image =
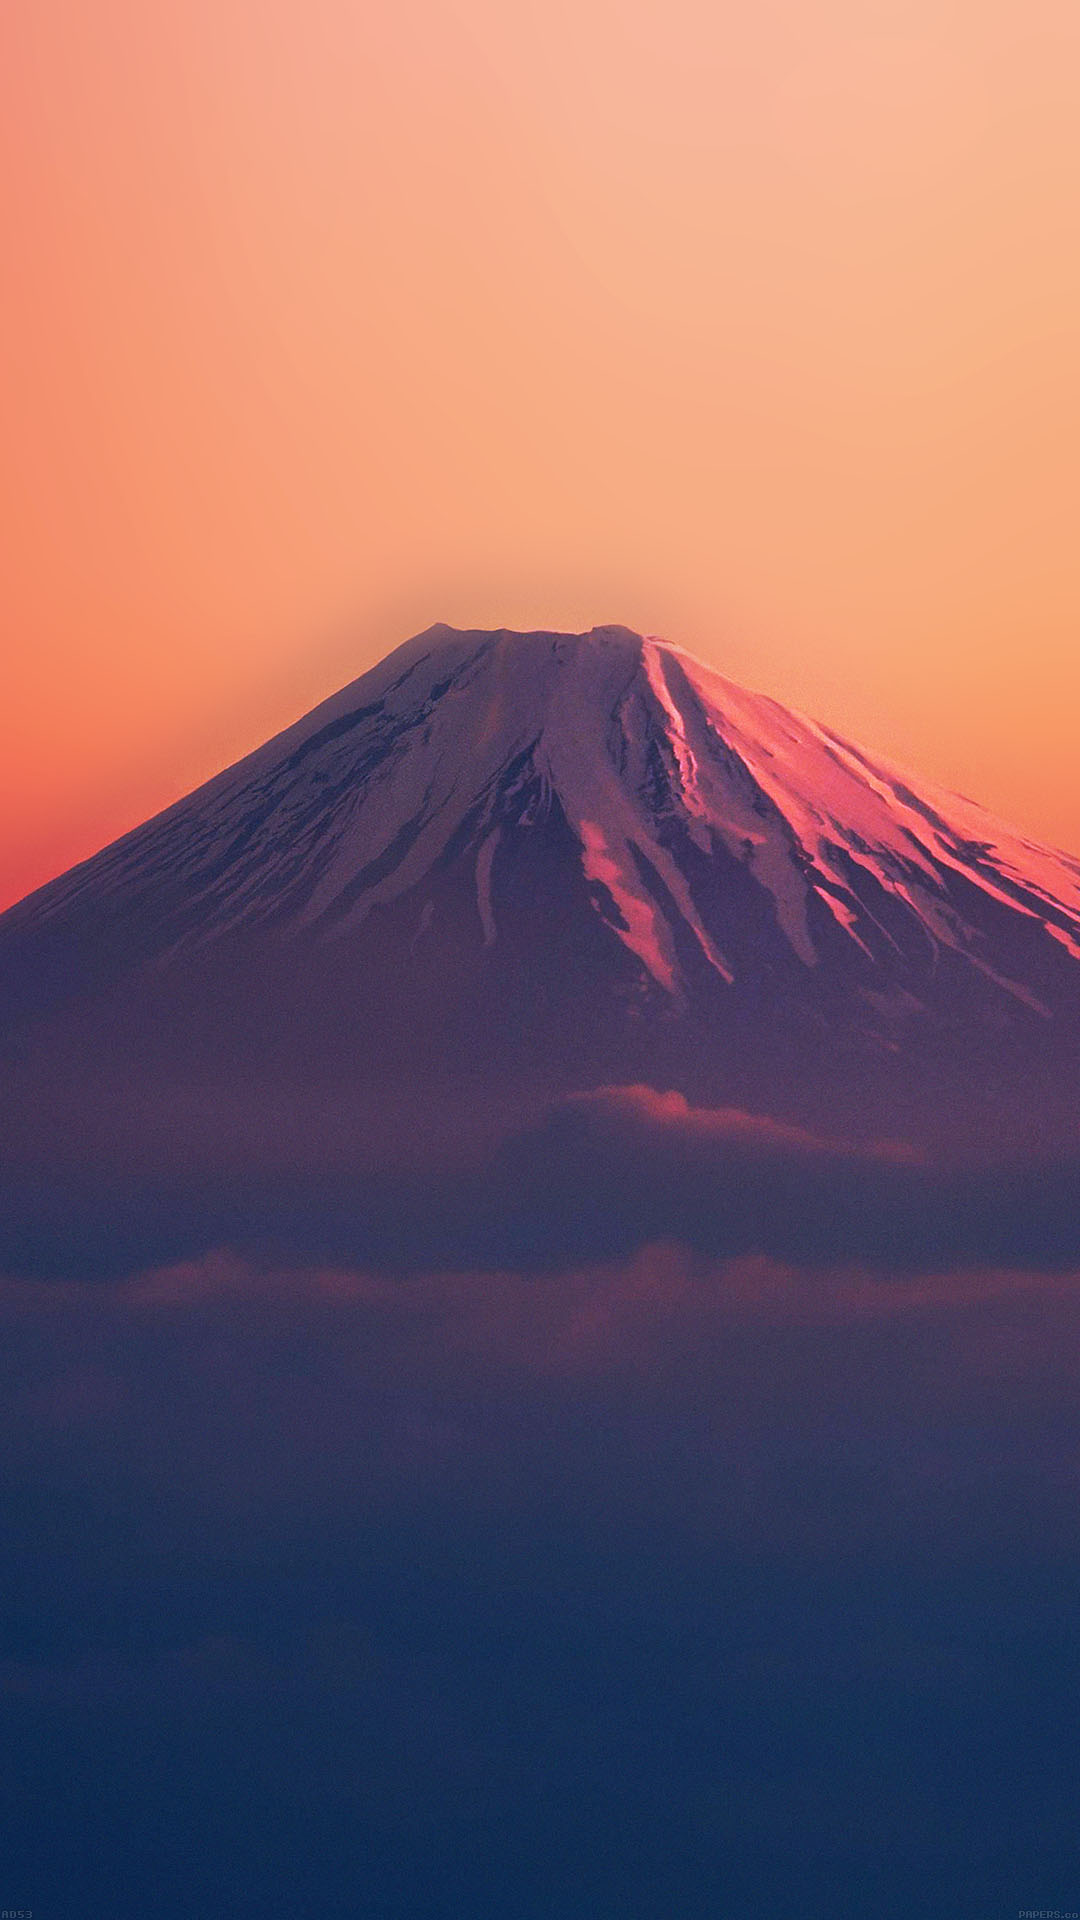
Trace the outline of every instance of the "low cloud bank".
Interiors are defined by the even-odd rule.
[[[936,1168],[903,1147],[835,1143],[739,1110],[696,1110],[677,1094],[630,1086],[598,1090],[553,1104],[484,1158],[452,1171],[393,1171],[310,1164],[297,1174],[235,1163],[222,1175],[179,1167],[158,1177],[51,1179],[13,1190],[0,1220],[0,1265],[29,1276],[103,1278],[227,1247],[265,1259],[349,1263],[400,1274],[434,1270],[551,1272],[592,1261],[622,1259],[651,1244],[673,1242],[712,1260],[756,1253],[803,1266],[862,1264],[896,1273],[926,1273],[976,1265],[1056,1271],[1080,1260],[1080,1153],[1052,1161],[962,1170]]]
[[[967,1272],[896,1283],[852,1269],[793,1269],[755,1257],[718,1264],[674,1246],[536,1278],[499,1270],[405,1275],[214,1256],[119,1280],[0,1281],[0,1729],[8,1753],[9,1875],[51,1914],[178,1920],[228,1894],[237,1911],[441,1916],[495,1912],[572,1913],[610,1861],[603,1915],[715,1920],[736,1881],[747,1913],[919,1912],[931,1884],[941,1912],[981,1916],[1065,1879],[1075,1858],[1073,1677],[1077,1663],[1080,1290],[1073,1275]]]

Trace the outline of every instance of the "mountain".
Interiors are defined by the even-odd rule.
[[[613,625],[578,634],[457,631],[439,625],[420,635],[239,764],[0,917],[0,984],[8,1091],[69,1127],[76,1087],[101,1083],[101,1125],[145,1109],[151,1085],[163,1103],[162,1140],[211,1113],[217,1139],[255,1107],[313,1135],[340,1114],[342,1137],[451,1139],[540,1096],[630,1080],[820,1126],[962,1142],[1066,1138],[1075,1128],[1074,1072],[1080,1061],[1080,862],[1031,843],[969,802],[910,777],[772,700],[744,691],[677,648]]]

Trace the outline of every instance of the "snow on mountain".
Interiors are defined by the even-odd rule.
[[[689,991],[688,949],[719,985],[731,985],[755,963],[755,944],[736,953],[725,932],[753,900],[763,954],[776,936],[805,971],[847,949],[867,988],[915,994],[945,952],[1033,1009],[1043,1009],[1043,996],[1002,953],[997,929],[1016,925],[1080,962],[1080,863],[1014,834],[974,804],[916,781],[770,699],[742,690],[676,647],[611,626],[584,634],[459,632],[439,626],[417,637],[262,749],[4,916],[0,935],[72,921],[89,902],[117,916],[159,914],[158,949],[175,954],[235,929],[268,926],[336,941],[358,932],[378,909],[410,900],[418,936],[432,932],[435,901],[424,885],[450,861],[468,866],[475,895],[475,942],[486,949],[500,942],[500,873],[512,842],[559,811],[572,835],[593,910],[655,988],[675,1000]]]

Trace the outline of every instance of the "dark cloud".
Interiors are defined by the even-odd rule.
[[[756,1252],[805,1266],[852,1262],[905,1274],[981,1264],[1056,1270],[1080,1259],[1080,1155],[1005,1166],[946,1168],[890,1144],[857,1146],[821,1139],[764,1117],[691,1107],[679,1094],[631,1086],[605,1089],[557,1102],[488,1151],[419,1167],[372,1166],[363,1149],[312,1150],[299,1167],[235,1141],[217,1165],[185,1156],[181,1132],[170,1157],[167,1132],[155,1167],[96,1175],[93,1168],[10,1182],[0,1229],[0,1259],[7,1270],[39,1275],[102,1277],[190,1257],[217,1246],[312,1263],[339,1261],[390,1271],[513,1269],[547,1273],[588,1261],[622,1258],[651,1243],[674,1242],[715,1260]]]
[[[1043,1513],[1046,1534],[1072,1530],[1075,1449],[1051,1445],[1053,1423],[1072,1419],[1080,1338],[1080,1295],[1073,1277],[978,1272],[935,1276],[898,1289],[880,1274],[791,1268],[756,1256],[718,1264],[672,1246],[553,1274],[543,1287],[512,1271],[396,1276],[346,1269],[284,1268],[218,1255],[99,1285],[0,1280],[0,1478],[13,1500],[7,1519],[18,1531],[19,1487],[31,1488],[60,1520],[90,1506],[104,1519],[100,1545],[127,1551],[114,1522],[136,1518],[144,1544],[167,1557],[171,1543],[208,1528],[240,1563],[266,1531],[301,1540],[324,1523],[371,1526],[379,1517],[448,1498],[461,1516],[527,1504],[618,1530],[644,1515],[744,1543],[822,1541],[841,1552],[855,1518],[862,1544],[904,1531],[935,1542],[979,1529],[985,1518],[966,1506],[974,1479],[989,1478],[1001,1456],[1000,1413],[1011,1409],[1007,1456],[1025,1477],[1023,1511]],[[969,1451],[940,1478],[939,1442],[959,1423]],[[9,1567],[9,1600],[21,1576]]]
[[[506,1146],[493,1167],[491,1217],[521,1260],[556,1265],[560,1257],[613,1257],[650,1242],[672,1240],[717,1259],[755,1251],[804,1266],[849,1261],[899,1271],[947,1270],[960,1264],[1054,1267],[1070,1264],[1080,1253],[1080,1158],[1002,1167],[942,1168],[897,1143],[858,1146],[825,1140],[765,1118],[730,1110],[695,1110],[678,1094],[628,1087],[607,1089],[563,1103]]]
[[[66,1920],[172,1920],[217,1903],[252,1920],[281,1908],[343,1920],[467,1920],[483,1915],[713,1920],[716,1913],[983,1917],[1067,1884],[1075,1858],[1075,1679],[1077,1652],[1080,1293],[1074,1278],[971,1272],[898,1286],[863,1272],[791,1269],[754,1257],[720,1265],[669,1247],[535,1280],[501,1271],[397,1277],[341,1268],[293,1270],[217,1256],[118,1281],[0,1282],[0,1716],[7,1898]]]

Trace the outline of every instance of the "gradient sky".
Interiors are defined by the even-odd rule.
[[[0,20],[0,193],[5,289],[0,308],[0,574],[7,653],[0,731],[0,901],[16,897],[216,770],[433,619],[471,625],[582,626],[613,620],[661,633],[1062,844],[1080,847],[1075,728],[1080,696],[1080,353],[1080,10],[1069,0],[477,0],[11,0]]]

